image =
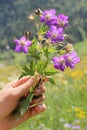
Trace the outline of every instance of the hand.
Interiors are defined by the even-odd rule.
[[[42,105],[42,100],[43,102],[45,98],[44,94],[46,89],[44,85],[42,84],[37,87],[34,91],[35,96],[36,96],[40,97],[37,99],[33,99],[31,105],[37,104],[36,106],[32,107],[30,107],[28,111],[20,118],[18,119],[16,118],[11,114],[13,111],[17,106],[19,102],[19,99],[25,95],[27,93],[28,93],[31,87],[34,86],[35,83],[38,83],[38,79],[37,79],[34,77],[28,78],[30,77],[25,77],[17,81],[14,81],[6,85],[0,92],[0,130],[9,130],[15,127],[16,127],[25,121],[29,118],[30,118],[42,112],[46,109],[46,107],[43,103]]]

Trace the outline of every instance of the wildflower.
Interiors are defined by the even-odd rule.
[[[55,9],[50,9],[52,10],[45,10],[40,17],[40,21],[43,22],[47,25],[51,25],[52,21],[55,20],[56,15],[55,17],[56,11]]]
[[[66,128],[72,128],[72,125],[67,123],[65,123],[64,126]]]
[[[83,111],[78,112],[80,113],[76,113],[76,116],[82,119],[85,119],[86,117],[86,113]]]
[[[31,46],[32,42],[26,39],[25,36],[23,36],[19,39],[21,40],[16,39],[15,38],[13,42],[16,44],[15,51],[16,52],[21,52],[28,53],[28,48]]]
[[[56,26],[52,25],[50,28],[50,29],[46,34],[47,37],[50,38],[53,43],[55,43],[59,41],[63,41],[64,39],[63,33],[63,29],[61,28],[57,28]]]
[[[52,24],[57,26],[58,27],[62,27],[63,28],[68,25],[68,18],[70,17],[63,15],[65,14],[59,14],[56,18],[52,23]]]
[[[68,109],[67,111],[68,113],[71,112],[71,109]]]
[[[75,68],[75,64],[79,63],[80,61],[80,59],[77,55],[75,51],[71,52],[73,53],[68,53],[64,55],[66,67],[71,67],[69,68],[74,69]]]
[[[71,77],[72,77],[78,80],[82,78],[84,76],[84,72],[81,70],[75,70],[75,71],[71,73]],[[79,76],[78,77],[78,75],[79,75]]]
[[[54,68],[59,69],[62,71],[64,71],[65,67],[65,61],[63,56],[59,56],[61,57],[55,57],[51,60],[54,62]]]
[[[79,112],[81,109],[77,107],[75,107],[75,112]]]
[[[80,128],[80,126],[72,126],[72,129],[76,129],[74,130],[78,129],[79,130]]]
[[[64,122],[65,121],[64,118],[60,118],[59,121],[60,122]]]

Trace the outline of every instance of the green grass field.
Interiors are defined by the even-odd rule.
[[[82,130],[86,130],[87,128],[87,44],[87,40],[86,40],[83,42],[77,43],[75,46],[76,51],[77,49],[78,54],[81,58],[81,61],[74,70],[71,70],[69,69],[64,72],[59,72],[58,75],[55,76],[56,86],[53,86],[48,83],[46,84],[47,88],[46,95],[46,99],[45,103],[47,107],[47,110],[43,113],[31,119],[30,119],[18,127],[13,130],[78,130],[76,129]],[[3,87],[5,83],[6,83],[18,77],[20,72],[16,66],[11,65],[9,66],[8,66],[0,68],[0,74],[1,87]]]

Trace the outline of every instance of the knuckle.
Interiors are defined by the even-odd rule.
[[[42,95],[42,99],[44,102],[45,98],[45,95]]]
[[[43,93],[47,92],[46,91],[46,87],[44,85],[42,89]]]

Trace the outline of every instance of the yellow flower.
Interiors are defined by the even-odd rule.
[[[68,109],[67,112],[71,112],[71,109]]]
[[[76,113],[76,116],[82,119],[84,119],[86,117],[85,112],[84,112],[80,111],[82,112]]]
[[[81,109],[77,107],[75,108],[76,116],[79,118],[83,119],[87,116],[86,115],[85,111],[81,110]]]
[[[84,74],[85,73],[81,70],[76,70],[77,71],[73,71],[71,74],[72,77],[78,80],[78,79],[82,79],[81,78]]]
[[[73,110],[76,112],[79,112],[81,109],[77,107]]]

